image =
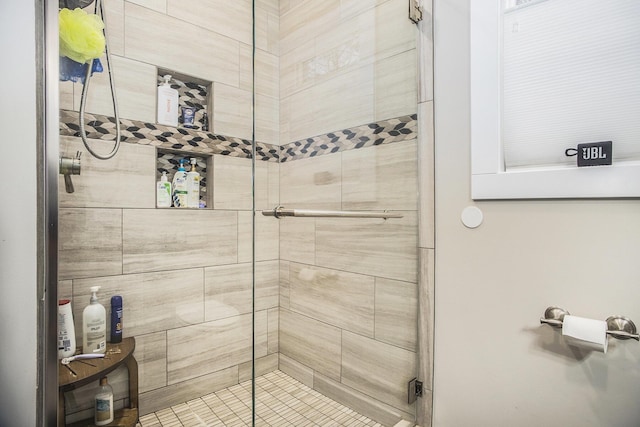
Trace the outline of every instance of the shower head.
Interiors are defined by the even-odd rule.
[[[88,6],[93,3],[94,0],[59,0],[59,8],[66,8],[72,10],[76,8],[84,8]]]

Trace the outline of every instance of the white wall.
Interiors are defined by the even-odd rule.
[[[3,160],[6,175],[0,181],[0,192],[3,201],[0,210],[0,321],[0,388],[0,426],[17,425],[36,426],[36,300],[36,178],[35,21],[34,2],[2,1],[0,5],[0,38],[3,42],[3,65],[0,69],[0,79],[3,83],[2,87],[0,123],[0,156]]]
[[[640,201],[631,200],[492,201],[475,203],[470,199],[469,98],[469,0],[434,0],[435,44],[436,231],[434,427],[493,426],[640,426],[640,346],[638,342],[611,340],[608,353],[577,354],[564,344],[558,332],[538,323],[547,305],[559,305],[576,315],[604,320],[608,315],[623,314],[640,323],[640,264],[637,259],[640,236]],[[485,223],[476,230],[466,229],[460,222],[460,212],[468,205],[477,205],[484,213]]]

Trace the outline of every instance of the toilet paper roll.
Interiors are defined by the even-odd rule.
[[[565,315],[563,321],[562,334],[569,345],[575,346],[601,352],[606,353],[608,345],[607,328],[606,322],[593,319],[579,317],[577,316]]]

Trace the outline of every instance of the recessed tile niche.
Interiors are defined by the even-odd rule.
[[[203,118],[206,111],[209,116],[209,131],[212,131],[211,126],[211,117],[212,106],[211,104],[212,82],[172,71],[167,69],[157,68],[157,81],[158,85],[164,82],[163,76],[168,74],[172,76],[170,83],[172,88],[178,90],[179,98],[178,102],[179,110],[179,123],[178,128],[183,127],[182,122],[182,107],[192,107],[196,109],[195,116],[195,127],[189,128],[195,130],[203,130],[204,120]]]
[[[191,157],[196,159],[196,170],[200,175],[200,201],[205,203],[205,208],[212,209],[213,205],[213,191],[207,191],[207,171],[212,171],[213,161],[212,156],[194,155],[193,153],[167,150],[158,149],[156,152],[156,182],[160,180],[163,172],[166,172],[168,181],[172,182],[173,178],[179,167],[179,163],[181,159],[186,159],[185,168],[187,172],[191,170],[190,161]]]

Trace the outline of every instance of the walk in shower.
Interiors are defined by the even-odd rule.
[[[91,286],[101,286],[100,297],[107,310],[111,295],[121,295],[124,302],[124,336],[135,338],[135,358],[138,364],[139,408],[141,426],[172,425],[387,425],[430,417],[430,379],[418,372],[428,366],[426,329],[419,335],[421,283],[419,261],[419,174],[420,140],[418,132],[419,79],[418,26],[408,18],[409,0],[239,0],[235,1],[109,0],[104,2],[112,69],[120,117],[114,118],[108,73],[94,73],[86,100],[84,126],[91,146],[99,153],[109,153],[119,126],[122,140],[117,154],[105,161],[83,153],[81,174],[73,177],[74,192],[65,192],[64,177],[60,175],[58,222],[58,298],[72,300],[78,343],[81,339],[82,310],[89,302]],[[171,180],[181,159],[194,159],[200,176],[200,208],[156,208],[156,183],[165,171]],[[60,157],[73,158],[83,149],[78,120],[82,83],[59,82]],[[195,108],[194,126],[157,124],[157,88],[166,73],[179,93],[179,106]],[[66,424],[92,417],[93,384],[65,394]],[[108,375],[119,408],[130,404],[128,371],[122,367]],[[425,396],[415,404],[415,378],[425,383]]]

